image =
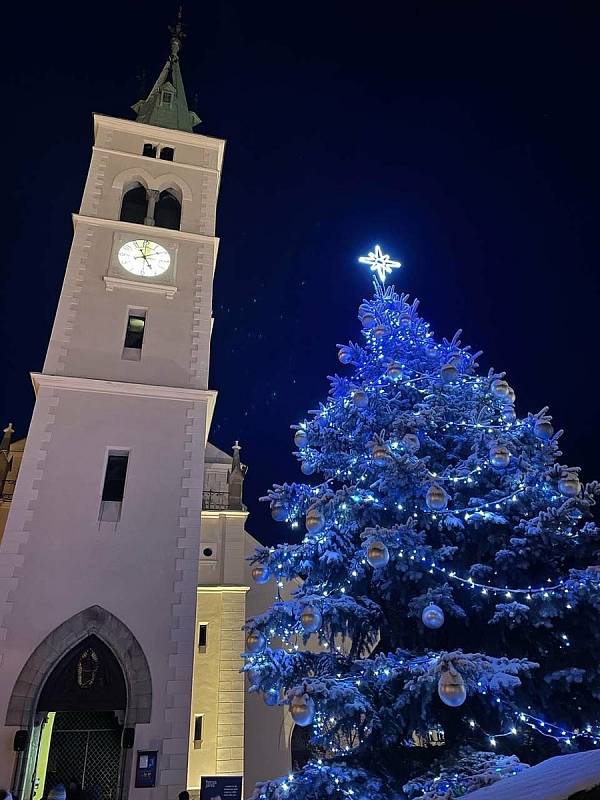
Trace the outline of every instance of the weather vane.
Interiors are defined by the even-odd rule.
[[[381,282],[384,283],[387,275],[391,273],[393,269],[401,267],[401,262],[392,260],[389,255],[383,253],[379,244],[376,244],[373,251],[369,252],[368,256],[362,256],[358,259],[360,263],[368,264],[372,272],[376,272]]]

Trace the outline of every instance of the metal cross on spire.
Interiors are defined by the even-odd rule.
[[[373,251],[369,252],[368,256],[362,256],[358,259],[360,263],[369,265],[372,272],[376,272],[381,282],[384,283],[387,276],[394,269],[401,267],[401,262],[392,260],[389,255],[384,254],[379,244],[375,244]]]

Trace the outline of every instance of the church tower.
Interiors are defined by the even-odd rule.
[[[92,157],[79,213],[73,214],[73,240],[43,371],[31,375],[37,399],[0,551],[0,786],[10,787],[24,800],[45,796],[59,774],[78,783],[84,768],[86,785],[96,798],[173,798],[186,787],[188,755],[205,444],[217,393],[208,389],[209,350],[212,324],[212,287],[218,247],[215,218],[224,148],[223,140],[193,133],[198,117],[188,108],[178,59],[183,37],[180,20],[171,30],[170,55],[148,97],[135,105],[136,121],[95,115]],[[74,731],[86,730],[85,753],[73,746]],[[34,785],[40,773],[45,785]]]

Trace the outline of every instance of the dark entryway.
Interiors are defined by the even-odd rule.
[[[95,712],[58,712],[54,716],[43,796],[46,797],[51,788],[59,783],[66,786],[73,800],[115,800],[118,785],[121,759],[121,743],[122,727],[113,712]]]
[[[45,797],[56,784],[67,786],[69,800],[117,800],[119,793],[122,753],[121,740],[127,702],[127,690],[121,667],[111,650],[97,636],[91,635],[66,654],[54,668],[43,686],[36,712],[45,714],[45,722],[42,728],[36,773],[36,797]]]

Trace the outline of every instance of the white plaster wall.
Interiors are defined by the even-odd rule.
[[[98,603],[128,626],[142,647],[150,665],[153,685],[152,723],[136,726],[136,749],[164,749],[161,759],[163,789],[154,791],[153,796],[167,797],[166,785],[171,784],[170,797],[185,784],[195,623],[197,573],[194,565],[186,568],[183,554],[198,552],[206,410],[202,404],[42,388],[39,392],[10,515],[0,549],[2,571],[0,581],[2,656],[0,667],[0,722],[5,718],[8,700],[17,676],[34,648],[55,628],[77,612]],[[97,522],[107,447],[129,449],[130,456],[121,521],[115,524]],[[0,733],[0,785],[10,785],[14,728],[1,728]],[[132,797],[145,797],[144,791],[132,789]]]

